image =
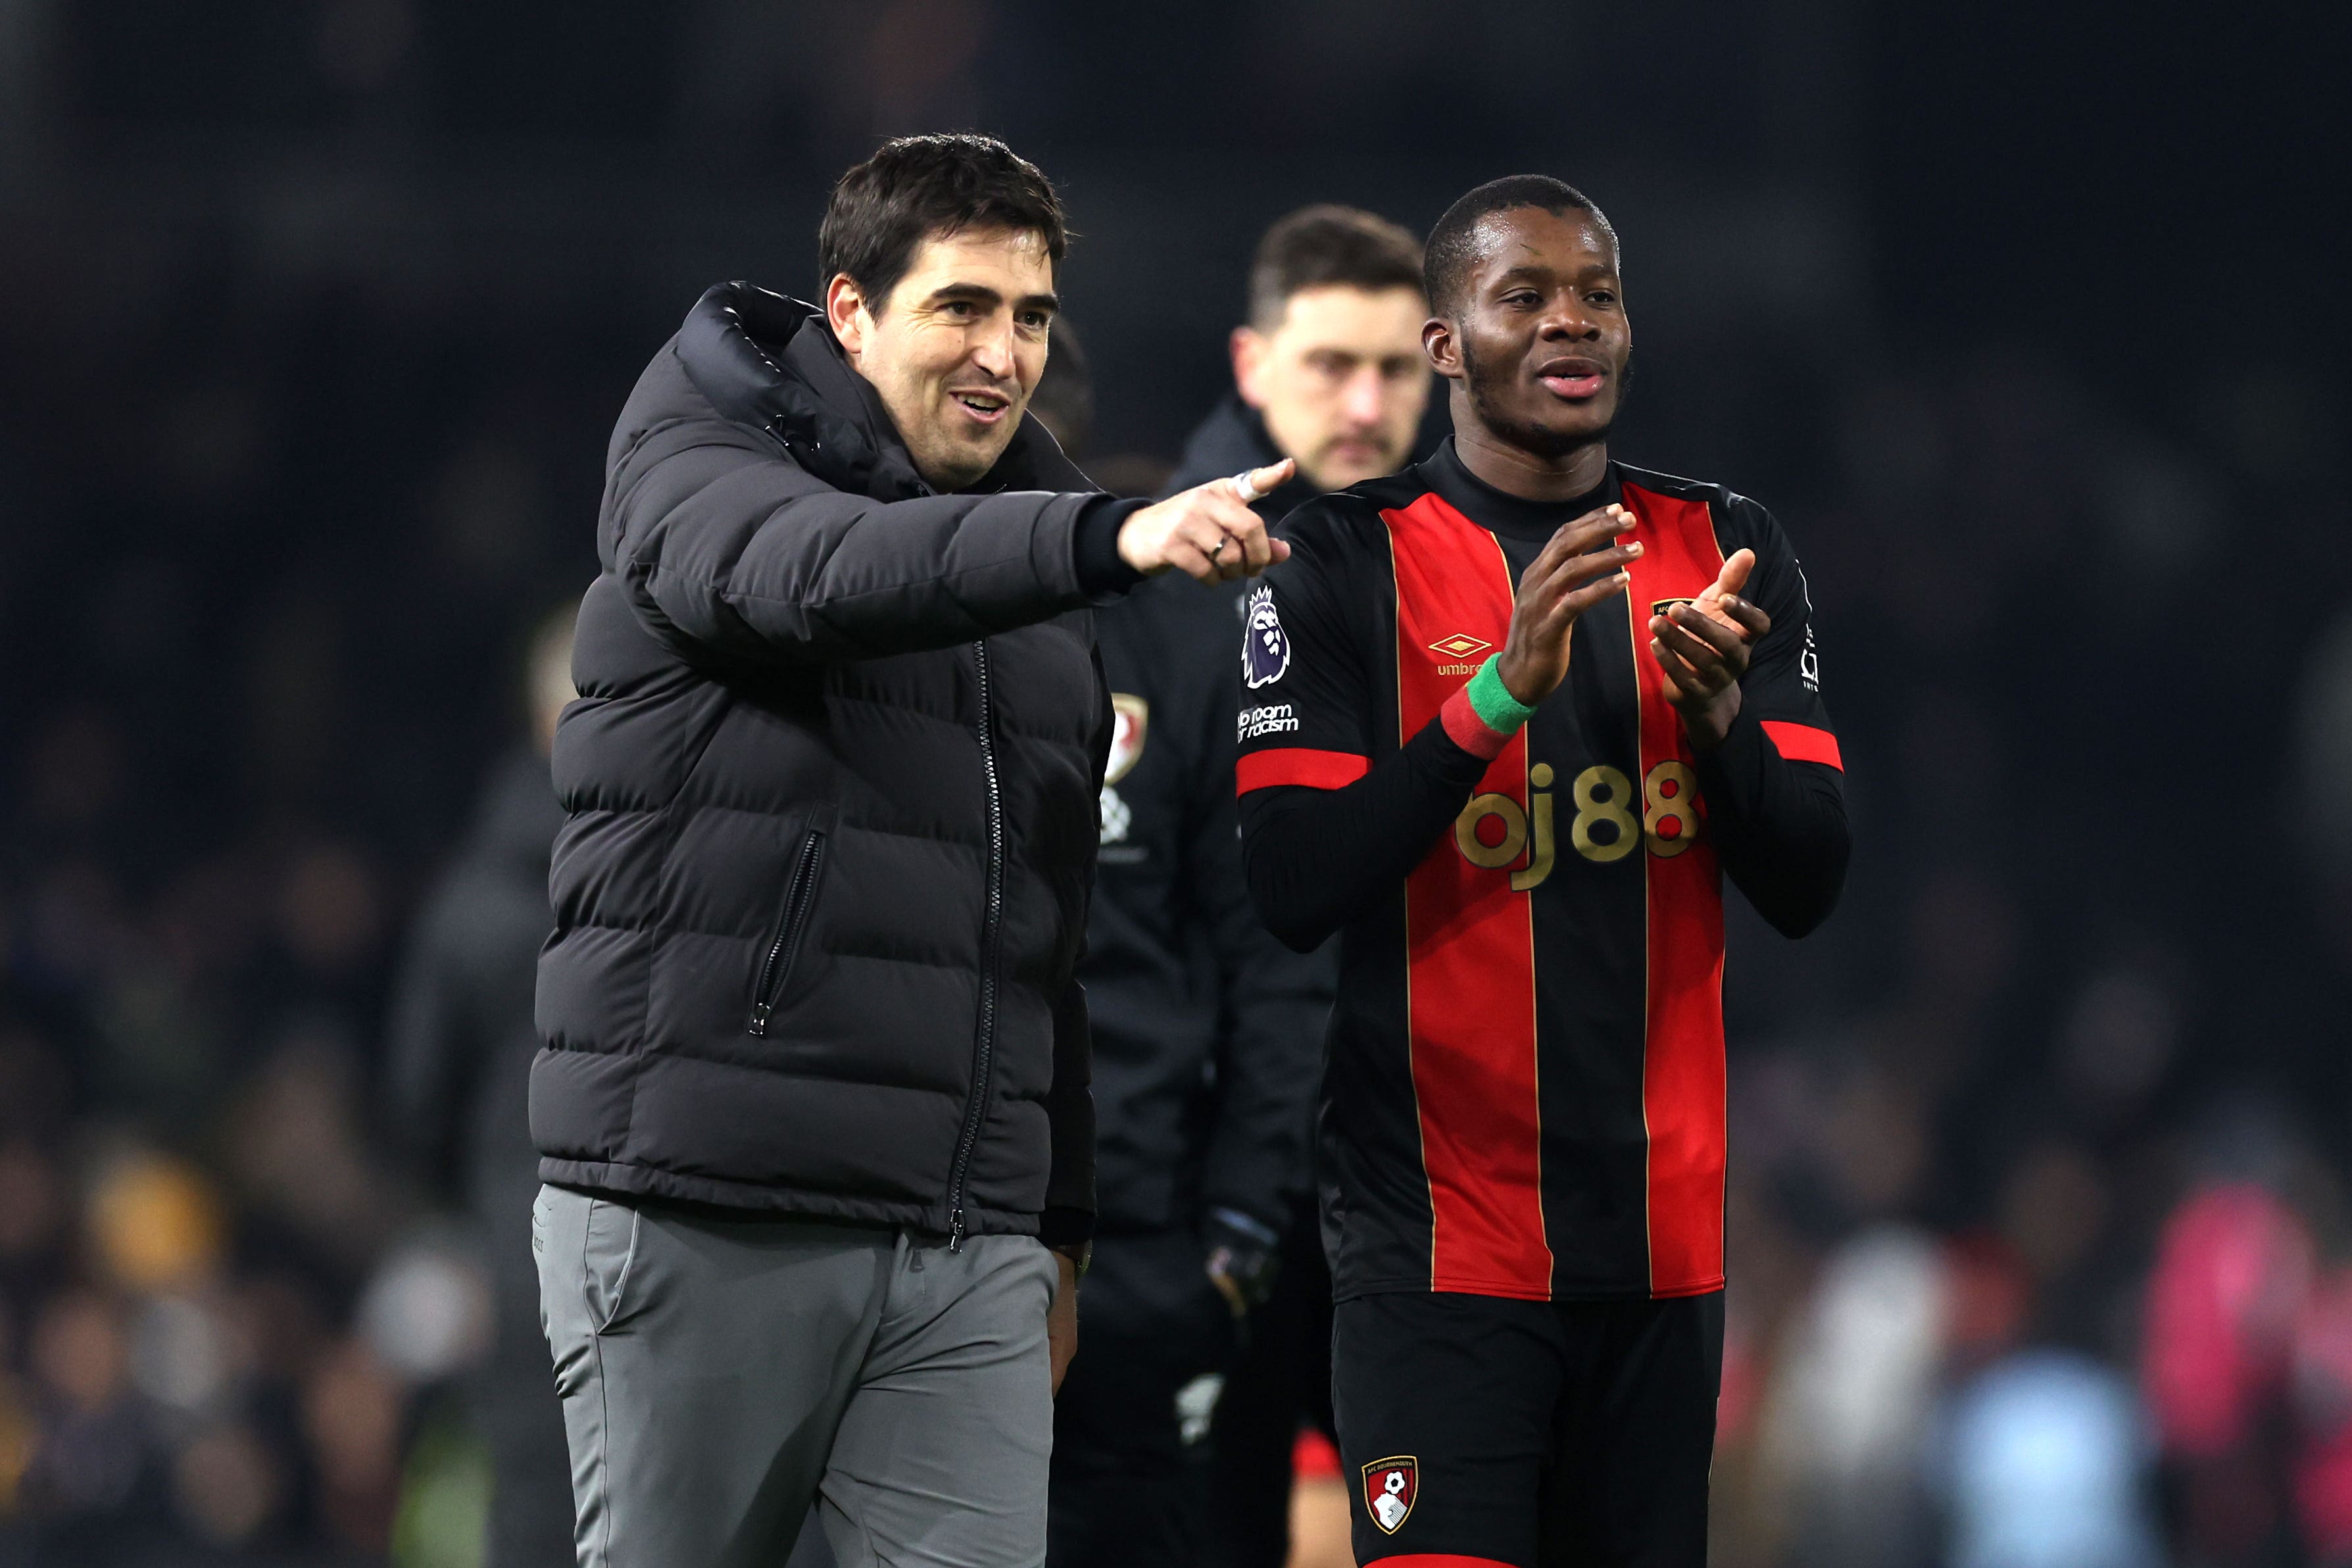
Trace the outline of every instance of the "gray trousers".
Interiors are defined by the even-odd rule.
[[[917,1236],[784,1219],[715,1217],[653,1204],[636,1205],[549,1187],[536,1200],[532,1242],[571,1454],[579,1568],[782,1568],[812,1506],[840,1568],[1034,1568],[1044,1561],[1053,1412],[1045,1319],[1058,1277],[1053,1256],[1033,1237],[969,1237],[959,1252]]]

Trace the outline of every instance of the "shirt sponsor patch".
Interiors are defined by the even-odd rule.
[[[1245,741],[1269,734],[1298,731],[1299,724],[1292,705],[1286,703],[1263,706],[1244,710],[1238,714],[1237,741]]]
[[[1262,584],[1251,592],[1248,603],[1243,666],[1244,682],[1254,690],[1279,680],[1289,668],[1292,649],[1281,623],[1269,586]]]

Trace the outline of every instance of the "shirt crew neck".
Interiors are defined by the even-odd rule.
[[[1612,459],[1607,466],[1602,482],[1589,492],[1559,501],[1536,501],[1508,494],[1476,478],[1459,458],[1454,437],[1448,436],[1422,468],[1432,489],[1471,521],[1496,532],[1528,540],[1546,541],[1564,524],[1594,509],[1618,500],[1620,493],[1619,468]]]

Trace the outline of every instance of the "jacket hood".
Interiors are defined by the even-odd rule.
[[[737,280],[712,287],[698,301],[677,338],[677,352],[689,379],[723,417],[769,432],[803,468],[834,488],[887,502],[936,493],[919,474],[873,386],[853,369],[817,306]],[[1026,414],[997,466],[963,494],[1026,489],[1076,491],[1097,489],[1069,461],[1040,422]]]

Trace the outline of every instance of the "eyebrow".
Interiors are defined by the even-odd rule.
[[[1516,264],[1499,274],[1488,287],[1499,287],[1517,280],[1542,281],[1563,277],[1580,281],[1599,277],[1615,278],[1618,270],[1612,262],[1598,262],[1566,269],[1528,263]]]
[[[1003,296],[998,291],[978,283],[950,283],[935,290],[929,297],[930,302],[942,303],[959,300],[991,308],[1003,304]],[[1059,311],[1058,295],[1048,292],[1024,296],[1014,302],[1016,309]]]

